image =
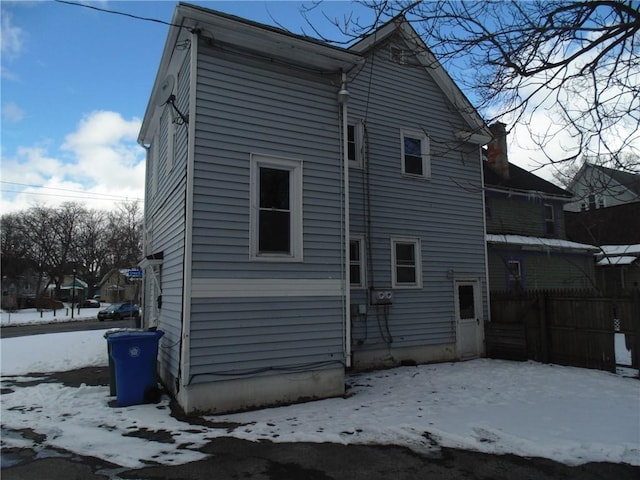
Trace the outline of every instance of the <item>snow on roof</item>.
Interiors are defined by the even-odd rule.
[[[635,256],[613,256],[611,257],[604,257],[597,261],[596,265],[600,266],[628,265],[636,261],[639,258]]]
[[[629,245],[604,245],[600,247],[601,251],[607,256],[630,255],[640,255],[640,244],[633,244]]]
[[[499,234],[487,234],[486,237],[487,242],[493,243],[537,247],[548,249],[577,250],[598,251],[598,247],[591,245],[579,243],[561,239],[554,238],[532,237],[519,235]]]

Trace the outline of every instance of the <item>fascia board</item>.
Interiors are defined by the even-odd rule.
[[[154,98],[163,81],[172,59],[174,49],[182,31],[200,29],[202,36],[209,37],[214,44],[228,45],[265,56],[270,56],[292,65],[314,69],[320,72],[333,73],[348,72],[365,62],[363,56],[348,50],[300,37],[268,26],[255,23],[199,7],[181,3],[176,7],[171,23],[175,26],[170,27],[150,99],[147,107],[138,139],[138,143],[148,143],[147,135],[156,109]]]
[[[201,30],[203,36],[210,37],[214,44],[220,43],[234,46],[268,56],[273,56],[304,67],[308,67],[335,72],[348,72],[364,61],[359,54],[315,40],[309,39],[267,26],[195,6],[180,4],[177,9],[188,21],[190,28],[197,28]]]

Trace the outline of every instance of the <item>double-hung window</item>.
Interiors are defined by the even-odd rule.
[[[302,219],[302,161],[254,155],[251,159],[251,224],[250,255],[253,260],[302,261],[303,252]]]
[[[424,132],[403,130],[401,132],[401,164],[402,174],[415,177],[430,178],[431,174],[430,167],[430,151],[429,138]]]
[[[360,288],[364,288],[365,284],[365,272],[364,249],[364,242],[362,238],[351,238],[350,241],[349,255],[350,275],[350,283],[351,287]]]
[[[555,221],[554,210],[553,205],[547,204],[544,205],[545,225],[545,235],[555,235],[556,231],[555,230]]]
[[[395,288],[422,288],[422,282],[420,242],[418,238],[416,238],[391,238],[392,262],[392,286]]]

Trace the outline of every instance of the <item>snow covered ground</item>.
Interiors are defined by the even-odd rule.
[[[544,457],[572,465],[595,461],[621,462],[640,466],[640,383],[638,379],[598,371],[529,362],[524,363],[481,359],[475,361],[406,367],[352,375],[347,378],[349,389],[346,397],[229,415],[207,416],[211,426],[193,425],[171,418],[168,397],[156,404],[117,408],[110,407],[109,386],[67,387],[60,383],[31,381],[43,377],[32,373],[63,371],[89,366],[107,366],[106,341],[103,330],[0,339],[2,384],[2,448],[19,447],[38,449],[49,446],[96,457],[130,468],[142,467],[147,459],[172,466],[204,458],[197,449],[215,437],[230,436],[254,441],[291,442],[332,442],[344,444],[390,444],[408,447],[417,452],[428,453],[444,446],[487,452]],[[158,441],[135,436],[137,430],[157,432]],[[30,428],[36,434],[23,438],[17,431]]]
[[[71,311],[70,304],[65,304],[65,308],[57,310],[47,310],[39,311],[34,308],[30,309],[24,309],[13,312],[6,312],[3,310],[0,315],[0,324],[4,327],[37,323],[57,323],[74,321],[95,320],[99,311],[109,304],[101,304],[101,308],[83,308],[74,310],[73,318],[71,318]]]

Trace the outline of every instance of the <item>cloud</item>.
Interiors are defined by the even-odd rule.
[[[5,122],[14,123],[18,123],[23,120],[25,115],[23,110],[19,106],[13,102],[9,102],[2,107],[2,118]]]
[[[80,202],[89,208],[112,210],[118,201],[142,199],[144,195],[145,167],[145,150],[135,142],[141,123],[139,119],[126,120],[118,112],[96,111],[87,115],[80,121],[76,130],[66,136],[59,150],[51,152],[44,146],[20,147],[12,158],[2,158],[2,213],[27,209],[35,203],[55,206],[68,201]]]
[[[2,9],[1,14],[2,17],[1,21],[0,50],[4,58],[13,59],[18,57],[23,51],[24,44],[26,37],[26,32],[18,26],[13,25],[13,19],[10,13],[6,9]]]

